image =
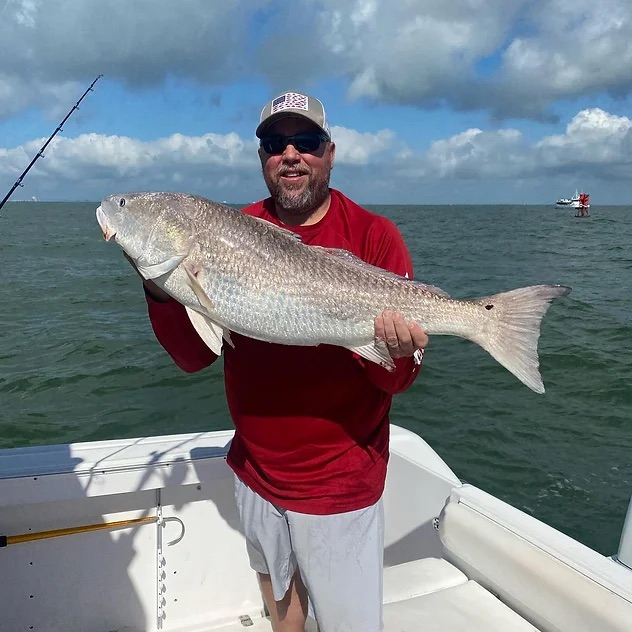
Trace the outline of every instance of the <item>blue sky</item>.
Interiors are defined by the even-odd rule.
[[[256,155],[255,127],[264,101],[287,89],[311,93],[324,101],[338,151],[331,183],[361,203],[548,203],[582,188],[590,192],[593,204],[627,204],[632,200],[630,181],[632,158],[632,121],[629,117],[632,82],[632,14],[628,0],[450,0],[297,0],[290,5],[272,0],[234,0],[230,2],[121,0],[0,0],[0,195],[7,191],[38,149],[97,74],[104,75],[11,199],[98,199],[118,191],[167,189],[198,193],[217,200],[248,202],[267,195]]]

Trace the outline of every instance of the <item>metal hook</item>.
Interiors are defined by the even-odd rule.
[[[186,530],[185,524],[180,518],[176,517],[163,517],[161,521],[163,525],[168,522],[176,522],[180,524],[181,528],[181,532],[179,536],[175,539],[167,543],[167,546],[171,546],[176,544],[180,542],[183,538],[185,534]]]

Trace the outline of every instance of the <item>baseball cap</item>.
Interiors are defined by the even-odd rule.
[[[324,107],[321,101],[314,97],[300,93],[294,92],[285,92],[276,97],[266,104],[261,112],[259,125],[256,129],[256,136],[261,139],[269,127],[276,121],[282,118],[289,117],[302,117],[314,123],[331,139],[331,134]]]

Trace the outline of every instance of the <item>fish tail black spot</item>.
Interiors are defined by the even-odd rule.
[[[490,310],[494,308],[494,305],[492,304],[487,304],[486,306],[485,304],[485,309]]]

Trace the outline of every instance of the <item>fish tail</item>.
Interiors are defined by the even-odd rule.
[[[537,285],[518,289],[475,300],[478,304],[482,304],[489,314],[484,326],[477,328],[476,332],[468,337],[483,348],[527,386],[537,393],[544,393],[545,389],[539,370],[539,361],[537,349],[541,322],[552,301],[570,292],[570,287],[556,285]]]

